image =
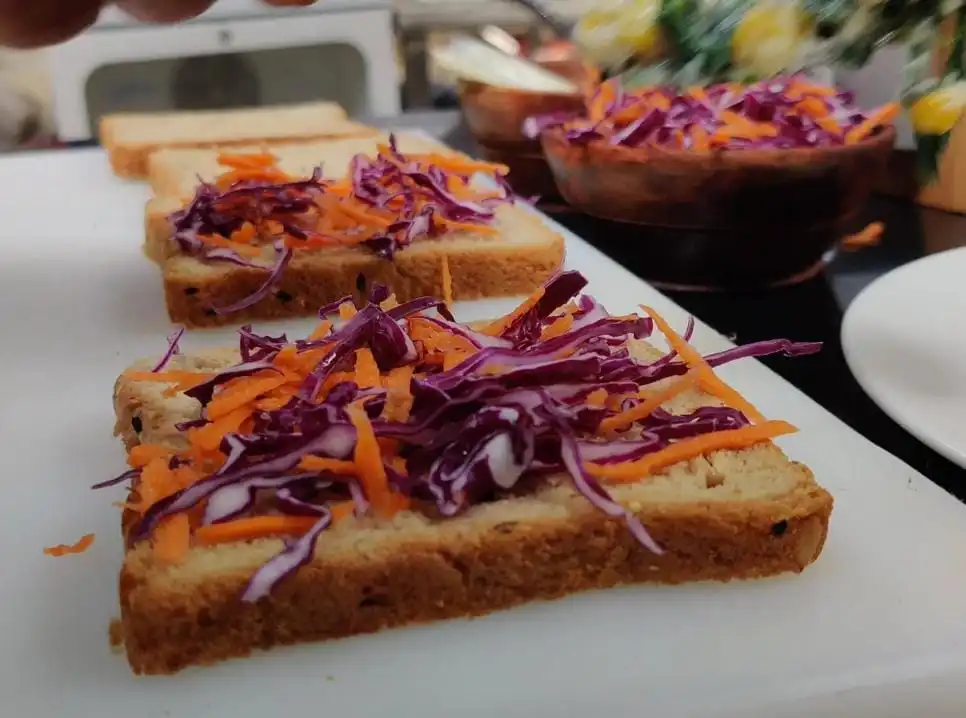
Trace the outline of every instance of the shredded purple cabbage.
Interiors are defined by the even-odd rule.
[[[386,474],[394,490],[433,506],[441,517],[455,516],[474,505],[533,489],[547,473],[568,476],[574,490],[598,510],[624,523],[645,549],[660,554],[661,548],[635,514],[620,503],[588,471],[585,463],[615,464],[639,459],[683,439],[748,425],[748,418],[732,407],[705,406],[681,415],[659,409],[617,435],[600,431],[602,420],[636,406],[643,388],[687,370],[673,352],[652,360],[642,360],[629,352],[628,341],[650,337],[654,326],[649,318],[612,316],[591,297],[578,295],[587,282],[578,272],[563,272],[548,281],[540,298],[495,337],[440,316],[436,300],[418,300],[386,311],[372,301],[347,322],[321,339],[296,343],[298,352],[329,346],[298,394],[280,409],[256,412],[251,434],[227,434],[220,449],[227,459],[218,471],[149,507],[133,529],[133,540],[144,540],[168,516],[202,506],[205,525],[269,510],[318,518],[306,536],[286,542],[284,550],[253,575],[242,599],[255,602],[313,557],[317,538],[331,523],[330,504],[335,501],[353,501],[357,517],[369,513],[370,498],[355,477],[299,469],[301,460],[308,456],[344,460],[352,456],[358,438],[347,408],[363,399],[377,437],[398,441],[407,466],[405,474],[386,463]],[[411,381],[412,406],[406,421],[392,420],[382,413],[389,403],[386,388],[362,389],[351,380],[338,383],[323,394],[320,388],[335,371],[351,371],[356,349],[369,348],[383,372],[411,364],[416,374]],[[186,393],[201,404],[201,418],[187,424],[204,427],[206,407],[220,388],[235,378],[272,368],[272,359],[289,343],[286,337],[261,336],[247,326],[238,331],[241,362]],[[445,371],[428,360],[408,335],[408,322],[417,316],[468,340],[477,350],[462,362]],[[713,354],[707,359],[716,366],[747,357],[781,354],[798,356],[818,351],[820,344],[779,341],[758,343]],[[568,331],[544,340],[542,334],[564,311],[575,317]],[[137,481],[138,471],[131,470],[98,486]],[[619,402],[590,401],[601,389]],[[372,287],[371,301],[386,299],[385,288]],[[339,302],[323,308],[324,316],[338,309]],[[685,336],[694,331],[690,321]]]
[[[526,136],[535,138],[550,129],[562,128],[568,142],[575,145],[601,140],[611,145],[635,148],[651,146],[690,150],[711,148],[728,150],[833,147],[845,144],[848,133],[861,125],[873,114],[857,106],[853,93],[831,88],[817,87],[799,75],[786,75],[744,86],[728,83],[711,85],[700,92],[661,87],[632,92],[616,91],[614,99],[604,107],[603,117],[595,120],[559,112],[527,118],[522,129]],[[768,133],[752,136],[721,134],[719,130],[728,127],[727,112],[743,120],[768,126]],[[708,142],[707,146],[697,140],[699,133]]]

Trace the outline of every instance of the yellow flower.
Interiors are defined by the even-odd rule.
[[[573,39],[590,59],[604,65],[616,65],[632,56],[646,60],[654,59],[661,53],[662,39],[657,20],[660,9],[660,0],[612,0],[612,2],[597,5],[582,16],[576,24]]]
[[[966,106],[966,81],[961,81],[954,84],[940,88],[922,97],[912,105],[909,111],[910,120],[916,133],[920,135],[942,135],[952,130],[961,117]]]
[[[732,37],[732,57],[737,67],[758,77],[768,77],[786,70],[795,62],[806,36],[804,17],[795,4],[774,0],[764,0],[749,8],[739,22]]]

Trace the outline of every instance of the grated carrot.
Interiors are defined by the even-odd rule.
[[[845,140],[847,144],[853,144],[862,140],[869,136],[874,130],[893,121],[898,115],[900,111],[900,107],[898,103],[889,103],[870,113],[862,123],[850,130],[846,135]]]
[[[662,390],[647,397],[638,405],[611,417],[604,419],[600,424],[601,430],[605,432],[619,431],[650,416],[657,408],[686,391],[695,387],[698,382],[698,373],[693,371],[670,384]]]
[[[349,408],[349,417],[357,433],[355,449],[353,455],[353,460],[357,468],[359,478],[371,503],[377,514],[384,516],[392,514],[393,502],[380,448],[371,423],[364,410],[356,405]]]
[[[544,295],[545,291],[543,287],[541,287],[513,311],[505,316],[498,319],[488,325],[482,329],[482,333],[493,336],[498,336],[515,321],[519,318],[523,316],[537,305]]]
[[[263,395],[286,384],[289,380],[286,376],[260,377],[247,377],[229,382],[208,404],[206,408],[206,416],[211,422],[227,416],[257,399]]]
[[[619,464],[587,464],[587,470],[591,475],[615,483],[627,483],[636,482],[666,467],[720,450],[731,450],[736,451],[779,436],[796,432],[796,427],[782,421],[767,421],[760,424],[747,426],[737,429],[720,431],[702,435],[676,442],[665,448],[636,461]]]
[[[404,422],[408,420],[414,399],[411,392],[411,383],[414,372],[414,368],[411,364],[392,370],[386,380],[388,394],[385,412],[386,418],[391,421]]]
[[[133,468],[141,468],[147,465],[150,461],[160,458],[168,459],[173,453],[171,449],[163,446],[148,444],[140,444],[133,447],[128,454],[128,465]]]
[[[43,553],[48,556],[57,557],[80,554],[88,550],[93,544],[95,540],[95,534],[86,534],[73,544],[60,544],[44,548]]]
[[[183,512],[166,518],[155,530],[152,538],[155,557],[161,562],[167,564],[175,564],[180,562],[187,554],[190,547],[190,525],[188,515]]]
[[[214,451],[219,447],[225,435],[238,432],[245,421],[252,416],[252,407],[248,406],[249,400],[242,405],[219,417],[213,418],[208,425],[188,430],[189,439],[196,445],[207,451]]]
[[[198,527],[193,537],[199,546],[210,546],[219,544],[285,536],[302,536],[314,526],[318,519],[314,517],[283,515],[272,515],[237,519],[221,523]],[[337,523],[351,514],[354,508],[352,502],[341,502],[328,507],[332,514],[333,523]]]
[[[355,365],[355,380],[358,386],[362,389],[367,389],[381,386],[381,380],[379,368],[370,348],[367,347],[356,350],[355,354],[356,358]]]
[[[883,222],[872,222],[857,233],[847,236],[842,240],[841,245],[846,251],[856,251],[879,243],[883,235],[885,228]]]
[[[452,278],[448,256],[444,253],[441,259],[441,273],[442,295],[444,304],[449,307],[453,304],[453,287]]]
[[[573,314],[568,313],[562,315],[551,324],[543,329],[540,339],[542,341],[566,334],[574,326],[574,318]]]
[[[652,308],[645,306],[641,306],[642,310],[651,317],[655,324],[665,337],[671,348],[676,351],[682,360],[690,367],[697,372],[699,383],[703,389],[728,405],[742,412],[749,420],[757,422],[764,421],[764,416],[735,390],[724,382],[713,370],[698,351],[689,344],[671,328],[667,321]]]
[[[585,399],[585,404],[594,407],[604,407],[608,398],[607,390],[600,388],[590,393]]]

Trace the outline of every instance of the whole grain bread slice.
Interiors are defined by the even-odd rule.
[[[216,151],[173,150],[161,152],[152,160],[152,175],[158,187],[189,189],[186,194],[154,197],[146,206],[144,253],[161,266],[166,305],[172,321],[196,328],[247,321],[307,315],[343,296],[357,294],[361,285],[377,282],[389,286],[401,302],[423,296],[443,296],[445,270],[449,272],[454,299],[464,299],[529,294],[561,267],[565,253],[565,241],[536,215],[516,206],[498,206],[493,224],[498,234],[452,233],[438,239],[422,239],[396,254],[392,261],[381,258],[365,247],[337,247],[298,251],[272,294],[246,309],[226,315],[216,313],[215,308],[230,305],[254,293],[265,282],[266,272],[222,262],[206,262],[182,252],[171,239],[173,230],[169,215],[184,206],[200,178],[213,180],[220,172]],[[327,178],[340,179],[346,175],[351,158],[357,154],[375,154],[379,144],[388,141],[388,135],[382,134],[367,138],[348,139],[297,146],[281,146],[269,148],[279,159],[280,167],[293,176],[308,176],[314,168],[322,164]],[[416,134],[400,133],[395,137],[399,151],[408,154],[432,152],[460,155],[441,143]],[[264,247],[264,264],[272,263],[272,248]]]
[[[819,557],[825,542],[833,500],[804,465],[790,461],[774,443],[764,442],[742,451],[719,451],[671,467],[635,483],[609,487],[614,497],[637,514],[666,552],[659,557],[640,546],[623,524],[596,511],[563,480],[551,481],[533,495],[480,505],[455,518],[441,520],[406,511],[390,521],[349,518],[320,536],[315,559],[257,604],[241,604],[238,597],[255,569],[283,548],[281,540],[265,539],[191,550],[185,562],[175,566],[158,564],[146,543],[128,548],[121,571],[120,596],[123,641],[131,668],[138,674],[169,674],[189,666],[245,656],[260,648],[341,637],[414,623],[480,615],[536,600],[554,599],[575,592],[645,582],[676,584],[689,581],[747,579],[801,571]],[[128,448],[143,442],[181,446],[175,423],[199,416],[198,402],[183,396],[164,397],[165,385],[121,377],[115,386],[116,431]],[[172,368],[211,370],[238,362],[237,353],[228,351],[177,357]],[[663,406],[670,412],[683,412],[718,402],[707,395],[691,391]]]
[[[266,272],[225,263],[206,262],[180,252],[169,253],[161,264],[166,305],[171,321],[191,327],[207,327],[254,320],[311,315],[323,305],[348,295],[355,295],[375,281],[390,288],[401,302],[424,296],[444,297],[444,272],[450,274],[453,299],[462,300],[529,294],[559,270],[565,259],[565,240],[545,224],[539,217],[516,206],[505,205],[497,208],[493,224],[499,232],[492,236],[459,231],[437,239],[421,239],[395,254],[392,260],[383,259],[364,247],[339,247],[297,251],[273,293],[247,308],[230,314],[218,314],[214,308],[226,306],[250,296],[265,282]],[[170,240],[149,239],[146,247],[172,247]],[[265,262],[271,264],[271,248],[266,248]]]
[[[140,179],[147,177],[149,155],[160,148],[183,148],[228,147],[280,141],[309,141],[329,137],[365,136],[377,132],[374,128],[349,120],[343,108],[331,101],[294,105],[223,110],[166,112],[160,113],[117,113],[104,116],[99,123],[100,141],[107,151],[113,169],[120,177]]]

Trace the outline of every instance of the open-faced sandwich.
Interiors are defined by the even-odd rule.
[[[382,144],[375,140],[347,140],[316,145],[314,172],[292,174],[279,165],[277,156],[268,153],[213,156],[223,173],[195,186],[194,197],[156,197],[147,207],[145,253],[161,265],[167,309],[173,321],[191,326],[207,326],[248,319],[311,315],[321,306],[358,291],[361,283],[384,283],[402,302],[425,295],[461,299],[529,294],[562,266],[565,242],[533,213],[516,205],[502,166],[478,162],[456,152],[433,149],[424,138],[388,139]],[[156,180],[181,192],[185,177],[195,176],[191,169],[211,172],[212,153],[195,159],[173,156],[155,163]],[[286,154],[293,166],[310,156],[295,148]],[[173,165],[184,168],[184,173],[162,171]]]
[[[111,166],[117,175],[128,178],[145,178],[149,160],[152,153],[163,148],[197,148],[226,147],[284,141],[310,141],[325,138],[374,135],[374,128],[349,120],[344,109],[334,102],[317,102],[297,105],[219,110],[127,113],[117,113],[104,116],[100,121],[99,134],[101,143],[107,151]]]
[[[126,550],[120,581],[121,632],[128,659],[136,673],[165,674],[283,644],[340,637],[411,623],[482,614],[525,602],[627,583],[726,580],[801,571],[820,555],[826,536],[833,500],[804,465],[790,461],[769,439],[795,431],[788,423],[767,419],[714,373],[713,367],[751,355],[811,353],[819,346],[774,340],[703,357],[687,343],[693,324],[680,336],[650,308],[641,316],[613,316],[582,291],[584,277],[570,271],[556,276],[510,315],[474,327],[455,323],[444,305],[428,297],[400,304],[380,286],[358,311],[348,298],[322,308],[320,325],[304,339],[262,336],[243,326],[237,349],[180,355],[175,336],[162,360],[135,364],[115,384],[116,431],[128,449],[129,471],[102,486],[130,483],[123,519]],[[645,341],[656,329],[671,348],[665,353]]]

